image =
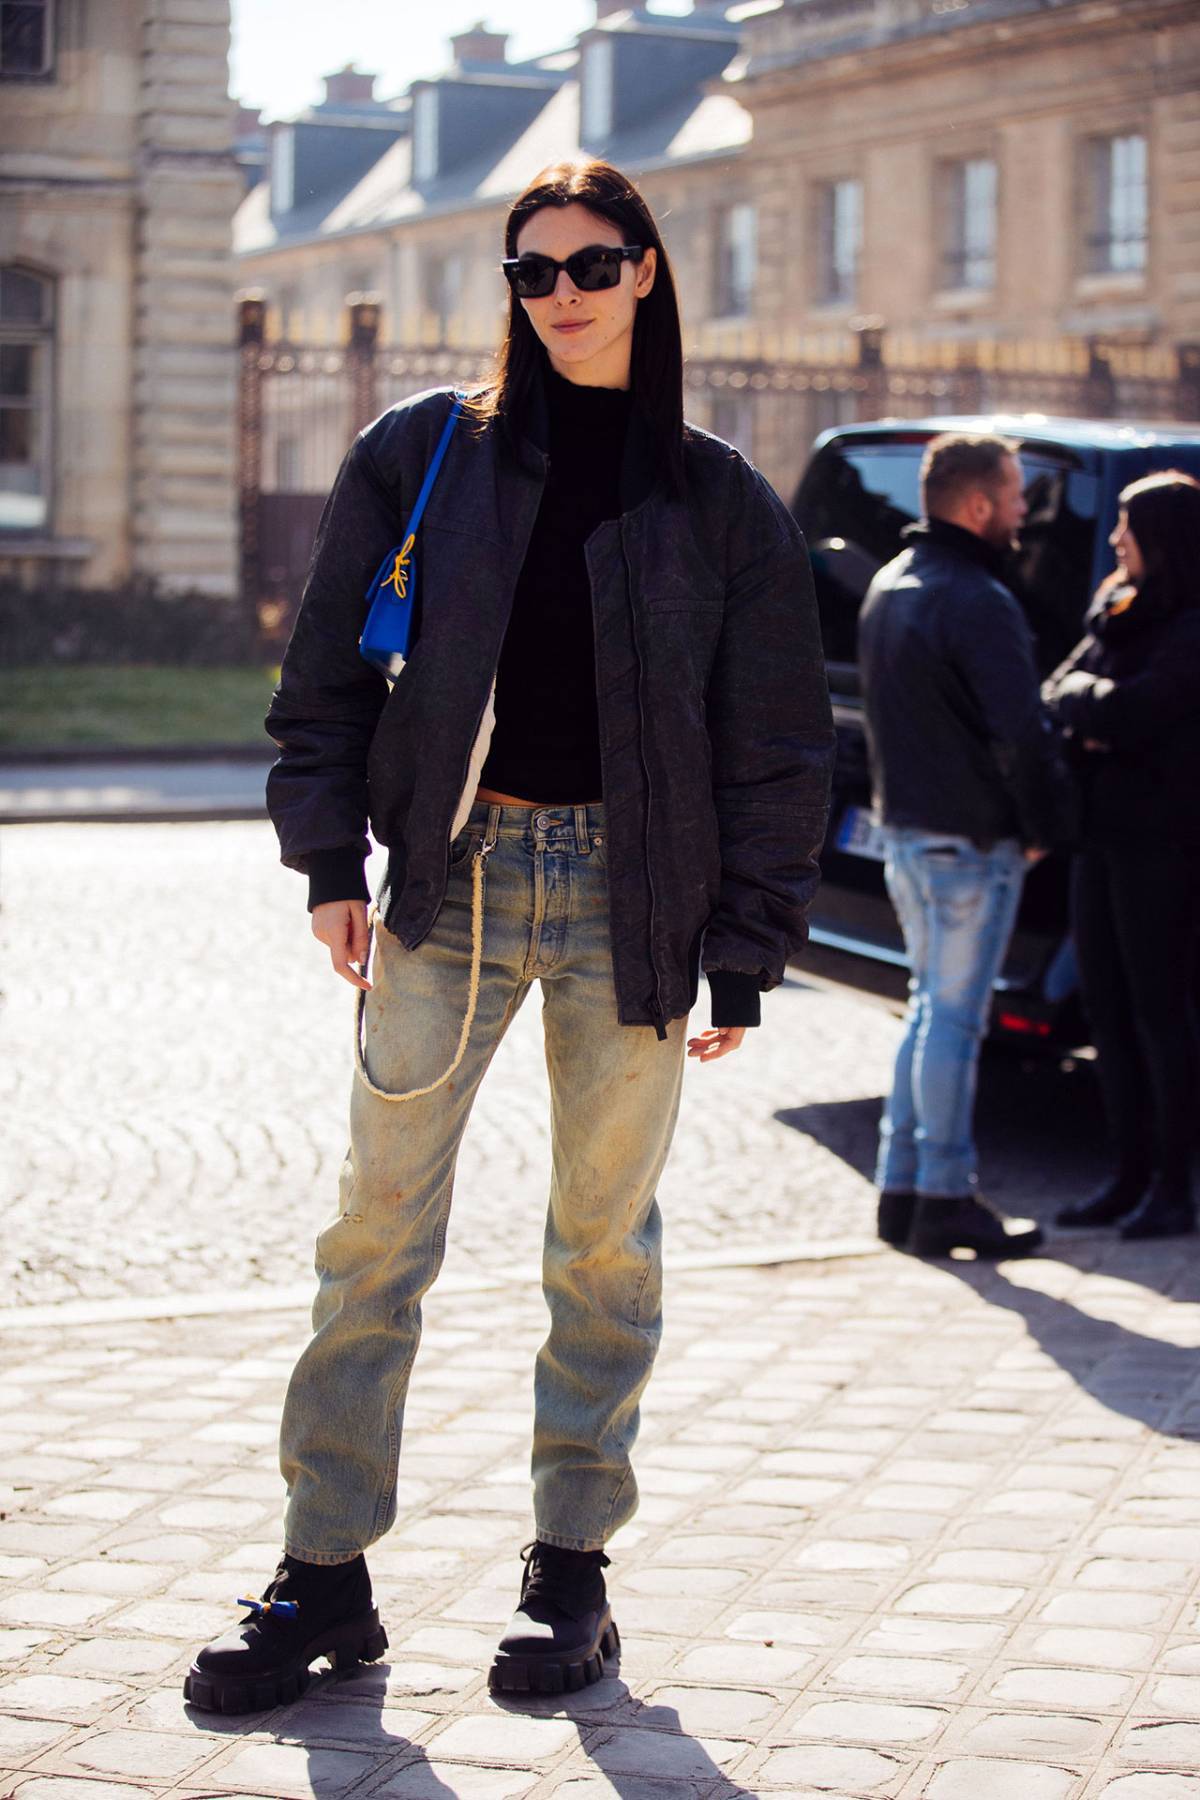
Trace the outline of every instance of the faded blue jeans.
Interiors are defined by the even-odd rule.
[[[673,1020],[663,1043],[651,1028],[618,1024],[612,972],[606,877],[607,837],[603,807],[490,807],[478,802],[452,846],[448,892],[432,931],[412,952],[378,925],[364,1020],[364,1057],[371,1084],[404,1094],[436,1082],[454,1058],[469,997],[473,856],[488,842],[478,1005],[462,1062],[446,1082],[420,1097],[390,1102],[356,1079],[338,1215],[318,1237],[314,1334],[293,1372],[281,1426],[281,1464],[288,1491],[286,1548],[302,1560],[330,1565],[350,1560],[388,1530],[395,1519],[397,1470],[406,1393],[421,1331],[421,1303],[442,1262],[457,1150],[481,1077],[533,982],[540,979],[551,1099],[552,1180],[544,1240],[543,1284],[551,1322],[534,1371],[533,1479],[536,1532],[540,1540],[571,1549],[596,1549],[635,1512],[638,1497],[629,1457],[661,1330],[661,1219],[654,1192],[675,1131],[686,1042],[686,1019]]]
[[[979,1048],[988,1023],[993,984],[1002,966],[1020,899],[1026,866],[1019,842],[1005,839],[984,851],[968,839],[940,832],[890,827],[886,829],[885,881],[902,928],[911,971],[906,1031],[897,1054],[891,1091],[882,1119],[876,1181],[880,1189],[939,1197],[965,1196],[978,1185],[973,1120]]]

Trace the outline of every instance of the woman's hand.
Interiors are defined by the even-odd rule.
[[[327,902],[314,908],[311,917],[313,935],[329,948],[332,964],[335,972],[357,989],[369,992],[371,985],[365,977],[365,966],[368,949],[368,909],[365,900]],[[358,972],[350,966],[356,962],[359,966]]]
[[[711,1062],[738,1049],[742,1043],[747,1027],[729,1026],[709,1029],[697,1037],[688,1039],[688,1056],[704,1063]]]

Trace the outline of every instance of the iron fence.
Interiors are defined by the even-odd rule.
[[[930,414],[1036,414],[1163,422],[1200,419],[1200,345],[1166,346],[1107,345],[1093,340],[931,340],[886,333],[879,321],[867,321],[844,333],[806,334],[738,324],[712,326],[689,334],[684,348],[688,413],[749,453],[786,497],[796,485],[813,438],[828,426],[883,417],[913,418]],[[347,302],[342,343],[308,346],[268,338],[266,302],[256,295],[240,302],[241,369],[239,459],[242,593],[267,640],[280,644],[290,629],[325,497],[352,436],[394,401],[427,387],[474,384],[492,367],[492,348],[464,343],[392,348],[379,342],[380,305],[373,296],[354,295]]]

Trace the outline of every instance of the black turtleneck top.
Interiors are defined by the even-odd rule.
[[[620,477],[631,404],[630,392],[573,384],[546,367],[545,378],[549,423],[549,466],[545,489],[517,586],[497,672],[495,729],[480,779],[481,785],[526,800],[556,805],[601,802],[602,791],[591,591],[584,551],[587,540],[602,521],[620,517]],[[749,974],[722,972],[709,976],[713,1025],[757,1025],[761,1014],[757,980]]]
[[[602,795],[591,592],[584,551],[587,539],[602,521],[620,516],[620,474],[631,401],[630,392],[573,384],[548,369],[545,376],[549,421],[549,469],[543,496],[518,582],[497,672],[495,729],[481,777],[482,785],[525,800],[554,804],[601,802]]]

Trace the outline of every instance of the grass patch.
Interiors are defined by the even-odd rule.
[[[278,673],[278,668],[78,665],[21,666],[0,671],[0,749],[34,750],[62,746],[112,749],[197,744],[269,746],[262,723]]]

